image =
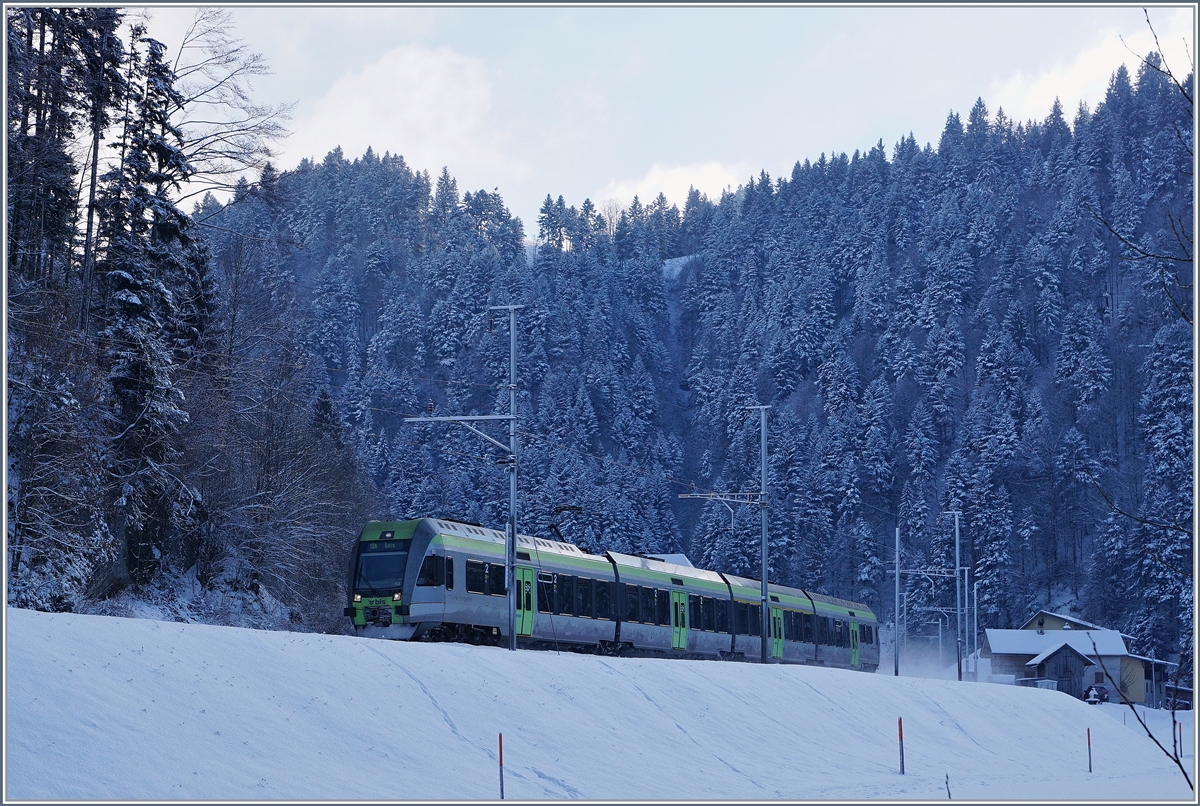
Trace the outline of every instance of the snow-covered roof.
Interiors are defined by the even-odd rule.
[[[1022,625],[1021,629],[1027,629],[1034,625],[1037,618],[1044,616],[1049,616],[1061,619],[1068,622],[1079,625],[1087,629],[1098,630],[1104,630],[1104,627],[1083,620],[1073,616],[1056,613],[1046,610],[1039,610]]]
[[[1066,641],[1060,641],[1058,644],[1046,650],[1026,663],[1026,667],[1035,667],[1037,666],[1065,647],[1072,651],[1074,651],[1082,657],[1088,665],[1096,665],[1083,653],[1079,652]]]
[[[985,635],[992,654],[1037,656],[1049,650],[1053,650],[1066,643],[1081,654],[1088,656],[1102,655],[1107,656],[1123,656],[1129,654],[1120,633],[1114,630],[1049,630],[1039,634],[1037,631],[1017,629],[985,629]]]

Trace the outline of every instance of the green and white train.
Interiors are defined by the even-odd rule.
[[[516,626],[518,647],[567,649],[611,654],[759,661],[761,656],[760,581],[674,563],[662,558],[607,552],[602,556],[588,554],[572,544],[519,535],[516,550],[517,611]],[[440,640],[507,645],[508,619],[504,533],[472,524],[429,518],[390,523],[371,521],[365,526],[351,555],[345,615],[352,618],[356,635],[404,640]],[[769,584],[770,658],[775,662],[823,665],[874,671],[880,662],[877,617],[864,605],[795,588]]]

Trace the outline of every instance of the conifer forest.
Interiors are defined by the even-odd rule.
[[[759,510],[679,497],[681,493],[758,491],[760,420],[747,406],[768,405],[770,579],[864,602],[891,621],[893,541],[899,527],[904,568],[952,568],[955,511],[960,511],[963,561],[977,585],[980,627],[1017,627],[1040,607],[1063,607],[1135,637],[1134,652],[1189,657],[1193,607],[1193,76],[1171,73],[1154,52],[1112,73],[1106,94],[1072,111],[1055,102],[1042,120],[1014,121],[984,102],[949,116],[936,144],[908,137],[863,152],[801,155],[788,176],[758,175],[714,199],[693,190],[681,208],[660,196],[614,211],[549,192],[535,222],[513,217],[500,192],[459,187],[451,166],[411,166],[400,153],[342,153],[284,168],[269,161],[286,109],[257,105],[238,87],[261,66],[214,20],[201,43],[227,56],[185,66],[119,8],[7,8],[7,603],[18,607],[103,613],[115,598],[193,602],[188,616],[232,624],[231,601],[271,598],[289,629],[341,632],[349,548],[365,521],[434,515],[503,528],[509,508],[504,454],[462,427],[404,424],[404,417],[508,413],[509,317],[488,306],[518,304],[519,530],[598,552],[683,552],[698,566],[759,577]],[[954,581],[905,577],[910,606],[954,605]],[[201,124],[191,110],[204,103],[238,110],[239,127]]]

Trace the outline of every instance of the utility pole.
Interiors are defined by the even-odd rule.
[[[979,664],[980,656],[978,613],[978,579],[976,578],[973,584],[974,616],[974,627],[973,634],[974,650],[976,654],[975,666],[976,674],[976,679],[978,679]]]
[[[761,568],[760,613],[761,617],[760,630],[761,644],[760,659],[763,664],[768,663],[768,629],[769,619],[767,586],[768,552],[767,508],[766,498],[767,478],[766,425],[766,411],[771,406],[748,406],[747,409],[760,411],[760,489],[759,493],[735,492],[679,494],[680,499],[701,499],[722,501],[731,513],[731,533],[732,535],[734,511],[729,503],[754,504],[759,505],[761,516]]]
[[[509,415],[456,416],[405,418],[405,422],[422,423],[449,422],[461,425],[507,453],[506,459],[501,462],[506,465],[509,476],[509,515],[506,527],[506,552],[505,575],[507,592],[509,649],[516,651],[516,601],[515,568],[517,533],[517,506],[516,499],[519,450],[516,427],[516,310],[523,309],[523,305],[490,306],[488,310],[507,310],[509,314],[510,344],[510,371],[509,375],[510,411]],[[469,424],[471,422],[496,420],[509,422],[509,442],[507,446]]]
[[[895,598],[894,621],[894,676],[898,676],[900,643],[899,638],[900,610],[900,580],[901,574],[900,551],[900,529],[897,525],[895,532]]]
[[[956,647],[958,671],[958,680],[962,681],[962,595],[960,585],[961,581],[959,577],[962,569],[961,562],[959,523],[961,511],[954,510],[943,513],[949,515],[953,515],[955,528],[955,573],[954,571],[956,594]]]
[[[767,411],[771,406],[747,406],[748,410],[758,410],[760,414],[760,493],[758,502],[761,515],[761,630],[762,641],[761,652],[761,663],[768,663],[768,617],[768,526],[767,503],[767,450],[766,446],[767,428]]]

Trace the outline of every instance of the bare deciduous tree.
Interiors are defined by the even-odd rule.
[[[295,104],[257,104],[251,97],[251,78],[270,73],[263,55],[248,50],[245,44],[231,34],[233,26],[229,10],[208,7],[199,9],[193,22],[185,34],[176,57],[174,69],[183,102],[173,115],[173,121],[184,134],[186,155],[195,173],[189,182],[185,198],[216,189],[232,190],[239,176],[248,171],[258,171],[275,155],[271,145],[288,134],[285,124]]]

